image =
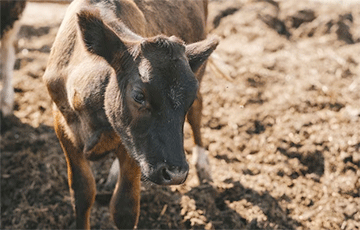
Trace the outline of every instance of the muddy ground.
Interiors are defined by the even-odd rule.
[[[209,68],[201,88],[204,98],[202,131],[206,148],[209,153],[214,183],[199,185],[193,166],[185,184],[180,186],[162,187],[149,184],[143,184],[139,228],[190,229],[360,229],[360,221],[360,4],[332,3],[322,3],[315,1],[217,1],[209,3],[209,30],[222,38],[216,54],[225,63],[222,67],[229,71],[227,78],[216,75]],[[42,79],[51,46],[67,6],[47,3],[29,3],[25,12],[17,43],[17,57],[14,83],[16,95],[15,117],[1,119],[1,229],[67,229],[74,226],[74,217],[68,189],[65,160],[52,126],[51,103]],[[115,226],[109,219],[108,207],[97,202],[92,210],[91,226],[97,229],[111,229]],[[100,192],[114,156],[93,164],[96,179]],[[185,146],[190,161],[193,144],[189,127],[186,123]]]

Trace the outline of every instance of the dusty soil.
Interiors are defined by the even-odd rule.
[[[206,148],[209,152],[214,183],[199,185],[193,165],[185,185],[168,187],[143,184],[139,228],[188,229],[360,229],[360,111],[360,5],[350,4],[326,4],[314,1],[211,1],[209,8],[209,25],[211,32],[221,37],[221,43],[215,54],[227,64],[223,66],[230,73],[227,79],[208,70],[201,87],[204,97],[202,131]],[[14,84],[16,93],[15,116],[1,119],[1,228],[22,229],[66,229],[74,226],[74,216],[68,190],[65,159],[52,127],[51,102],[41,78],[44,72],[49,52],[67,5],[29,3],[22,21],[23,25],[19,34]],[[110,220],[107,207],[97,202],[92,211],[91,228],[111,229],[115,227]],[[93,164],[96,179],[100,192],[114,156]],[[190,161],[193,146],[189,126],[186,125],[185,146]]]

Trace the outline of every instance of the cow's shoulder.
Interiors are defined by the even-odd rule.
[[[71,3],[68,8],[64,19],[60,27],[57,35],[53,44],[45,73],[43,77],[44,82],[48,88],[48,90],[52,99],[59,108],[61,110],[67,111],[72,109],[71,100],[68,96],[68,92],[74,87],[69,83],[77,83],[77,87],[81,87],[79,82],[82,82],[83,88],[86,89],[85,85],[92,83],[85,77],[89,72],[92,75],[99,75],[95,72],[104,72],[104,67],[108,72],[110,67],[105,65],[103,60],[95,60],[86,50],[83,43],[80,38],[77,23],[77,15],[84,7],[89,6],[90,2],[87,0],[76,0]]]
[[[113,70],[106,61],[86,51],[85,45],[80,37],[78,26],[77,15],[85,6],[89,5],[89,1],[82,0],[78,0],[70,4],[53,45],[47,67],[43,79],[48,89],[50,95],[58,110],[65,121],[68,130],[71,130],[76,137],[78,145],[81,146],[94,136],[95,131],[103,128],[108,129],[110,125],[107,120],[104,110],[104,96],[106,87]]]

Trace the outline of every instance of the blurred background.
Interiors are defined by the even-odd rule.
[[[164,187],[147,184],[142,186],[141,209],[139,228],[187,229],[354,229],[360,228],[360,7],[360,1],[346,0],[297,1],[293,0],[211,0],[209,4],[208,28],[210,33],[218,35],[221,41],[213,56],[213,60],[225,75],[220,74],[214,69],[208,68],[201,87],[204,99],[202,131],[205,146],[209,153],[214,183],[200,185],[196,177],[195,166],[191,166],[190,174],[186,183],[180,186]],[[53,129],[50,99],[42,80],[50,50],[69,1],[32,1],[25,8],[16,42],[16,57],[14,77],[15,97],[15,107],[14,116],[1,119],[1,229],[66,229],[74,225],[74,216],[68,190],[65,159]],[[91,228],[111,229],[115,227],[110,220],[107,206],[97,201],[92,210]],[[114,157],[110,157],[92,164],[100,192]],[[190,160],[193,145],[189,125],[185,124],[185,146]]]

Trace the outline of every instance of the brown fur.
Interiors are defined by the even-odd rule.
[[[15,22],[15,21],[19,20],[24,10],[26,5],[26,1],[25,0],[21,1],[9,0],[1,0],[0,2],[1,16],[0,37],[2,38],[5,33],[12,28]]]
[[[120,160],[121,174],[110,204],[110,209],[113,218],[118,228],[132,228],[136,226],[138,220],[140,205],[140,185],[141,171],[138,160],[129,153],[129,148],[114,128],[118,124],[110,118],[118,115],[105,112],[109,108],[117,113],[121,113],[121,109],[115,101],[127,96],[125,91],[113,100],[107,97],[118,93],[116,77],[140,64],[135,61],[137,54],[149,54],[149,60],[157,60],[159,55],[154,55],[150,48],[154,45],[154,52],[161,52],[161,46],[168,46],[174,46],[174,59],[183,58],[185,48],[183,41],[188,44],[205,39],[205,24],[207,12],[207,1],[189,0],[175,1],[171,0],[153,1],[124,0],[120,1],[90,0],[75,0],[69,7],[53,46],[44,79],[51,97],[55,104],[54,109],[55,130],[67,159],[69,183],[76,204],[75,209],[77,228],[88,229],[90,225],[89,221],[90,209],[94,201],[96,191],[95,184],[89,165],[88,160],[96,160],[112,150]],[[197,72],[196,77],[200,82],[205,68],[204,62],[217,45],[218,40],[210,40],[198,44],[186,46],[186,54],[192,70]],[[202,102],[199,90],[197,97],[188,114],[188,119],[193,129],[195,143],[202,147],[200,131]],[[126,103],[133,105],[125,116],[134,117],[140,117],[145,116],[150,106],[145,104],[143,108],[131,101]],[[147,38],[161,34],[175,37],[158,36],[151,38]],[[144,64],[142,68],[146,71],[150,67]],[[121,42],[117,41],[116,36],[121,38]],[[123,52],[116,52],[115,48]],[[161,53],[164,57],[168,54]],[[168,47],[165,50],[173,50]],[[160,61],[165,63],[167,59]],[[150,65],[160,62],[156,61]]]

